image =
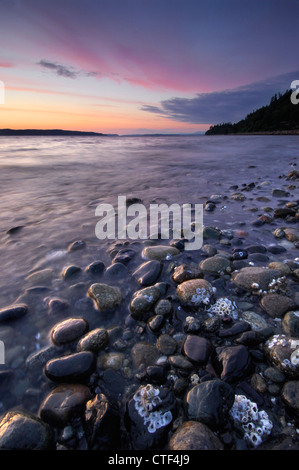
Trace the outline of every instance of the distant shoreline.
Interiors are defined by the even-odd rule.
[[[28,129],[15,130],[13,129],[0,129],[0,136],[43,136],[41,137],[50,136],[101,136],[99,137],[108,136],[119,136],[116,134],[107,134],[85,131],[76,131],[68,130],[52,129],[48,130]]]

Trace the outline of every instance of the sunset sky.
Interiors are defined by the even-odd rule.
[[[5,89],[5,103],[0,105],[0,128],[70,129],[122,134],[160,132],[165,133],[205,131],[212,124],[228,121],[236,122],[261,105],[267,104],[274,93],[286,91],[293,80],[299,80],[298,50],[299,38],[299,0],[47,0],[0,0],[0,79]]]

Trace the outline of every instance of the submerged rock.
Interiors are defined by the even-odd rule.
[[[213,430],[219,430],[226,424],[228,417],[228,413],[234,402],[234,393],[233,389],[229,384],[217,379],[213,379],[199,384],[193,387],[188,393],[186,397],[187,413],[189,419],[198,421],[206,425]]]
[[[200,263],[200,269],[205,272],[213,274],[218,274],[225,273],[230,267],[230,261],[226,258],[223,257],[219,255],[215,255],[204,260]]]
[[[273,318],[281,318],[286,312],[290,310],[295,306],[294,301],[290,298],[286,296],[274,293],[269,293],[264,296],[261,300],[261,305],[264,310]]]
[[[0,309],[0,323],[3,322],[9,321],[16,320],[24,316],[28,311],[28,306],[24,304],[16,304],[11,306]]]
[[[178,285],[177,290],[177,295],[182,304],[188,306],[193,307],[197,307],[205,305],[209,305],[211,299],[214,293],[212,285],[207,281],[203,279],[195,279],[186,281]]]
[[[122,295],[120,289],[116,287],[101,283],[92,284],[89,288],[88,294],[91,298],[95,300],[96,303],[99,310],[102,311],[109,310],[118,306],[119,306],[122,301]]]
[[[159,245],[157,246],[149,246],[145,248],[144,249],[142,253],[143,258],[151,260],[169,260],[176,256],[180,255],[180,250],[173,246],[169,246]]]
[[[47,450],[54,449],[54,437],[50,427],[40,419],[30,413],[21,411],[10,411],[4,415],[0,423],[0,449],[5,450]]]
[[[168,445],[168,449],[177,451],[180,450],[184,451],[201,450],[223,450],[223,445],[214,433],[204,424],[200,422],[194,421],[185,421],[175,432],[171,438]]]

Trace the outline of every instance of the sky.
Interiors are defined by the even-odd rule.
[[[205,132],[211,125],[223,122],[236,122],[257,108],[268,103],[274,94],[288,90],[293,80],[299,80],[299,67],[297,53],[299,38],[299,0],[50,0],[0,0],[0,92],[4,90],[4,103],[0,104],[0,128],[25,129],[64,129],[123,134],[164,133],[188,133]]]

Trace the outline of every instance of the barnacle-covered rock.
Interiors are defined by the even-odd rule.
[[[256,447],[262,443],[271,433],[273,425],[266,411],[263,410],[259,411],[257,404],[251,401],[245,395],[235,395],[235,402],[230,410],[230,414],[237,428],[241,428],[244,433],[244,438],[248,443],[254,447]]]
[[[177,293],[178,297],[182,304],[187,306],[194,307],[206,306],[210,304],[212,296],[214,295],[214,289],[211,284],[207,281],[203,279],[194,279],[181,283],[177,288]]]
[[[273,364],[284,373],[287,377],[291,379],[295,379],[299,377],[299,339],[284,335],[285,334],[278,334],[269,338],[269,339],[265,344],[265,352],[268,357]]]
[[[262,293],[263,291],[267,291],[274,287],[275,280],[279,278],[281,274],[280,270],[261,267],[245,267],[238,271],[234,271],[232,275],[232,279],[235,284],[239,287],[245,290],[250,291],[254,291]]]
[[[209,307],[208,312],[211,316],[215,315],[222,318],[225,317],[230,317],[234,319],[238,319],[238,311],[237,306],[235,302],[227,298],[219,298],[214,304]]]

